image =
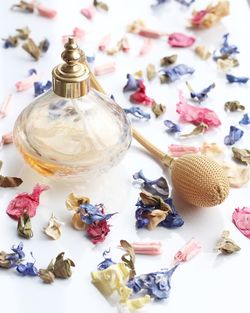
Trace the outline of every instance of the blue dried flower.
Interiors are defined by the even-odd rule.
[[[134,108],[134,106],[127,109],[126,107],[124,110],[126,114],[131,114],[135,117],[139,119],[141,119],[146,118],[144,119],[148,120],[152,117],[151,116],[149,113],[145,113],[140,107],[136,106]]]
[[[187,6],[188,8],[193,2],[194,4],[195,0],[175,0],[178,2],[183,5]]]
[[[44,40],[40,42],[39,47],[42,52],[45,53],[48,51],[50,44],[49,40],[46,38]]]
[[[166,219],[162,221],[159,225],[168,228],[174,228],[181,227],[184,223],[184,221],[180,215],[178,214],[171,198],[169,198],[164,202],[167,203],[171,208],[171,212],[167,215]]]
[[[156,0],[156,3],[152,4],[151,7],[156,7],[162,4],[169,2],[169,0]]]
[[[204,101],[208,96],[207,94],[211,91],[211,89],[215,88],[215,83],[214,83],[210,85],[206,88],[205,88],[199,92],[195,92],[191,91],[190,94],[191,98],[194,99],[198,100],[200,102]]]
[[[167,128],[167,132],[169,133],[173,133],[180,132],[181,130],[179,125],[169,120],[165,120],[164,123],[164,124]]]
[[[226,74],[226,77],[229,83],[244,83],[242,84],[248,83],[246,82],[250,79],[247,77],[237,77],[233,75],[229,74]]]
[[[231,55],[239,53],[238,47],[235,45],[229,45],[228,43],[228,39],[229,33],[223,35],[223,44],[220,50],[221,54]]]
[[[150,180],[145,177],[142,170],[139,170],[141,171],[135,173],[133,176],[134,180],[142,180],[143,182],[141,185],[142,189],[143,189],[148,192],[149,192],[154,195],[159,196],[164,200],[168,198],[169,194],[169,189],[168,184],[165,178],[163,177],[161,177],[155,180]]]
[[[17,262],[22,260],[25,256],[25,253],[23,251],[23,244],[21,241],[17,247],[13,246],[12,245],[11,251],[12,249],[13,253],[11,253],[6,256],[6,260],[12,261],[11,262],[12,266],[15,266]]]
[[[224,139],[224,144],[227,145],[232,145],[236,142],[243,136],[244,132],[240,129],[238,129],[238,128],[234,126],[230,126],[230,130],[229,135],[227,135]]]
[[[86,58],[88,63],[94,63],[95,59],[95,55],[87,55]]]
[[[98,270],[103,270],[114,264],[115,264],[117,263],[113,262],[111,258],[107,257],[107,256],[110,252],[110,248],[109,250],[105,250],[103,253],[103,256],[105,260],[98,264],[97,267]]]
[[[171,288],[170,282],[173,274],[178,265],[175,265],[174,267],[169,270],[163,270],[151,273],[140,275],[135,277],[127,283],[127,286],[133,290],[133,293],[137,294],[138,293],[142,291],[154,298],[154,299],[159,300],[165,299],[169,297],[169,293]]]
[[[28,262],[25,264],[21,264],[17,265],[16,269],[18,273],[22,274],[24,276],[36,276],[38,275],[38,271],[36,267],[35,268],[34,263]]]
[[[34,92],[35,92],[34,96],[36,97],[42,94],[48,90],[52,87],[52,85],[51,81],[46,81],[48,82],[44,85],[40,82],[35,82],[34,85]]]
[[[188,74],[193,74],[195,70],[192,68],[184,64],[180,64],[170,68],[163,68],[159,71],[163,73],[161,78],[161,82],[172,82],[177,80],[181,78],[181,76]]]
[[[147,216],[147,213],[151,213],[154,209],[154,207],[151,207],[144,205],[142,201],[140,199],[138,202],[137,200],[136,206],[137,208],[135,212],[136,223],[136,227],[139,229],[142,228],[146,228],[150,221],[149,220],[146,216]]]
[[[28,72],[29,77],[30,76],[34,74],[38,74],[37,73],[36,69],[31,68]]]
[[[129,74],[127,74],[127,82],[125,86],[123,88],[123,92],[132,91],[136,91],[138,89],[139,85],[140,79],[135,79],[133,75]]]
[[[243,115],[243,117],[239,122],[239,124],[243,125],[247,125],[250,124],[250,119],[247,113]]]
[[[115,213],[109,214],[105,214],[104,212],[104,208],[102,204],[96,205],[95,206],[91,204],[82,204],[81,206],[80,204],[80,209],[81,217],[82,221],[89,225],[97,221],[101,221],[110,219]]]

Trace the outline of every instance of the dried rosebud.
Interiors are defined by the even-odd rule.
[[[228,231],[223,231],[223,232],[220,239],[218,241],[215,248],[216,250],[221,252],[223,254],[231,254],[240,250],[241,249],[233,240],[229,238],[230,232]]]
[[[156,69],[154,65],[152,64],[148,64],[147,68],[146,69],[147,77],[149,81],[156,77]]]
[[[75,267],[75,266],[74,262],[70,259],[65,259],[64,261],[64,252],[61,252],[56,258],[54,265],[53,272],[54,276],[58,278],[67,278],[71,277],[72,274],[71,267]]]
[[[47,269],[40,269],[38,273],[39,277],[43,280],[44,283],[50,284],[54,282],[55,278],[55,276],[52,271],[51,271]]]
[[[239,101],[227,101],[224,105],[224,109],[227,110],[228,110],[232,112],[237,111],[241,111],[245,110],[245,107],[242,105],[241,105]]]
[[[33,233],[30,219],[29,215],[25,212],[19,217],[18,222],[17,229],[18,235],[24,238],[29,239],[33,237]]]
[[[93,3],[94,7],[96,7],[98,9],[108,12],[109,8],[107,4],[101,1],[94,0]]]
[[[151,108],[156,117],[157,118],[162,115],[166,112],[166,106],[162,104],[159,104],[155,102],[154,101]]]
[[[22,48],[33,57],[36,61],[39,60],[41,53],[40,49],[39,48],[31,38],[28,38],[27,42],[22,45]]]
[[[174,55],[168,56],[161,58],[160,62],[160,66],[165,67],[171,65],[175,63],[177,59],[177,55],[176,54]]]

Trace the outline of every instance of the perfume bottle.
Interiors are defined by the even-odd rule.
[[[90,87],[90,71],[83,59],[83,53],[71,37],[69,39],[61,56],[65,63],[56,66],[52,72],[52,89],[37,98],[22,111],[15,124],[13,134],[15,144],[26,162],[34,169],[44,176],[61,177],[81,177],[87,174],[98,174],[110,168],[120,160],[130,146],[131,140],[131,126],[122,108],[110,98]]]

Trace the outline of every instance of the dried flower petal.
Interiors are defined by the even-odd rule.
[[[229,182],[230,187],[239,188],[241,187],[249,181],[250,177],[250,167],[241,166],[229,163],[216,160],[224,170]]]
[[[127,27],[127,30],[128,32],[137,33],[143,28],[145,28],[145,24],[143,20],[137,19],[139,20],[135,20],[131,25],[130,23]]]
[[[196,126],[190,133],[182,134],[179,136],[184,137],[189,137],[196,136],[201,134],[205,134],[203,133],[208,129],[208,125],[207,125],[202,122],[202,123]]]
[[[179,47],[183,48],[192,46],[195,42],[196,39],[192,36],[189,36],[182,33],[175,32],[171,34],[170,34],[168,38],[168,44],[172,47]]]
[[[45,38],[45,39],[40,42],[38,46],[38,48],[39,48],[41,52],[46,53],[48,51],[50,44],[49,40]]]
[[[68,210],[72,210],[77,212],[80,207],[81,204],[86,204],[90,203],[90,199],[84,196],[78,196],[73,193],[70,193],[66,201],[66,206]]]
[[[57,11],[53,9],[48,8],[41,4],[37,5],[36,4],[36,8],[38,12],[38,14],[44,17],[46,17],[52,19],[57,15]]]
[[[39,48],[31,38],[28,38],[27,42],[22,45],[22,48],[32,56],[36,61],[39,60],[41,53],[40,49]]]
[[[240,83],[244,84],[248,82],[249,78],[247,77],[237,77],[231,74],[226,74],[226,77],[229,83]]]
[[[169,297],[169,293],[171,288],[170,283],[171,277],[178,265],[175,265],[174,267],[169,270],[163,270],[137,276],[132,280],[130,280],[127,284],[128,287],[133,289],[133,293],[136,294],[140,292],[146,293],[147,294],[151,297],[157,300],[160,300],[165,299]]]
[[[194,91],[188,82],[186,82],[186,84],[190,92],[190,95],[191,99],[194,99],[200,102],[204,101],[208,96],[208,94],[211,90],[211,89],[215,88],[215,83],[214,83],[210,85],[206,88],[203,89],[199,92],[194,92]]]
[[[96,11],[94,6],[90,5],[92,6],[90,6],[86,8],[81,9],[80,12],[83,16],[84,15],[87,19],[92,20],[94,16]]]
[[[36,97],[44,93],[50,89],[51,89],[52,85],[51,81],[48,80],[46,84],[43,85],[41,82],[37,82],[37,80],[34,84],[34,96]]]
[[[162,221],[159,225],[164,227],[172,229],[173,228],[181,227],[184,223],[184,221],[180,215],[177,211],[173,203],[173,200],[170,198],[169,198],[165,201],[167,205],[168,204],[171,209],[171,210],[168,215],[167,215],[165,220]]]
[[[232,218],[235,225],[241,233],[247,237],[248,238],[250,238],[250,208],[246,207],[241,208],[243,209],[238,208],[237,207],[233,213]]]
[[[250,124],[250,118],[247,113],[243,115],[243,117],[239,122],[240,125],[246,125]]]
[[[176,110],[180,115],[180,119],[183,121],[189,122],[195,125],[199,125],[201,123],[208,125],[208,127],[214,126],[216,127],[220,125],[221,125],[221,123],[215,112],[211,110],[210,109],[197,107],[187,104],[185,99],[183,96],[182,92],[180,90],[179,97],[179,101],[176,106]]]
[[[160,62],[160,66],[165,67],[171,65],[175,63],[177,59],[177,55],[176,54],[174,55],[168,56],[161,58]]]
[[[44,191],[48,190],[49,188],[48,186],[42,185],[37,184],[33,189],[33,190],[32,194],[25,193],[21,193],[16,196],[13,200],[11,200],[7,208],[7,214],[14,219],[18,220],[18,218],[25,212],[29,213],[28,214],[30,218],[31,217],[35,216],[36,212],[36,208],[38,207],[40,194]]]
[[[72,218],[71,223],[74,229],[79,230],[85,230],[87,229],[87,225],[86,223],[82,221],[81,213],[79,212],[80,213],[75,213]]]
[[[227,101],[224,105],[224,109],[227,110],[232,111],[230,112],[239,111],[245,110],[245,107],[242,105],[241,105],[239,101]]]
[[[203,60],[207,60],[211,55],[211,54],[207,49],[205,46],[201,45],[197,45],[195,48],[195,50],[194,50],[197,55]]]
[[[60,227],[65,224],[64,223],[59,221],[54,215],[53,213],[51,217],[49,220],[48,226],[44,229],[44,233],[49,237],[55,240],[59,239],[61,235],[61,232]]]
[[[142,27],[138,30],[137,34],[143,37],[145,37],[149,39],[158,39],[165,35],[166,35],[166,34],[156,30],[143,27]]]
[[[110,266],[114,264],[115,264],[117,263],[113,262],[111,258],[107,257],[108,253],[109,255],[110,250],[106,251],[106,249],[103,253],[104,261],[103,261],[97,265],[97,269],[99,270],[103,270],[108,268]]]
[[[239,64],[238,60],[233,58],[229,58],[223,59],[219,58],[217,61],[217,66],[219,70],[226,72],[233,68],[234,67],[238,66]]]
[[[129,98],[132,103],[138,104],[149,105],[153,104],[154,100],[146,95],[146,88],[142,80],[139,81],[139,86],[135,93],[132,93]]]
[[[11,7],[11,9],[15,9],[16,8],[20,10],[21,12],[32,13],[34,12],[34,8],[35,6],[34,2],[31,2],[29,3],[25,1],[21,0],[19,4],[16,4]]]
[[[175,157],[179,157],[188,154],[194,154],[199,152],[201,150],[197,147],[181,145],[171,144],[172,145],[168,146],[168,150],[169,154],[170,154]]]
[[[157,118],[162,115],[166,112],[166,106],[162,104],[159,104],[155,102],[154,101],[151,107],[152,110],[155,115],[156,119]]]
[[[129,280],[133,279],[136,274],[135,267],[135,253],[133,247],[125,240],[120,240],[120,244],[122,248],[126,250],[126,252],[121,258],[121,259],[124,263],[126,267],[128,267],[130,271],[129,274]]]
[[[31,31],[30,30],[28,27],[25,27],[21,29],[16,29],[16,30],[18,33],[18,38],[22,39],[23,40],[29,39],[28,38],[29,36]]]
[[[158,255],[162,253],[162,245],[161,241],[154,241],[152,242],[135,242],[131,243],[131,245],[133,249],[135,254],[153,255]]]
[[[149,81],[156,77],[156,69],[154,65],[152,64],[148,64],[146,69],[147,77]]]
[[[152,40],[149,38],[145,38],[141,47],[139,51],[139,56],[144,56],[149,53],[152,48]]]
[[[215,248],[216,250],[221,252],[223,254],[231,254],[240,250],[241,249],[233,240],[229,238],[230,234],[230,232],[228,231],[223,231],[223,232],[220,239],[218,241]]]
[[[241,149],[234,147],[232,147],[233,156],[235,160],[239,161],[245,164],[249,164],[250,166],[250,150],[246,149]]]
[[[138,89],[139,85],[140,79],[137,79],[133,76],[135,75],[127,74],[127,82],[125,86],[123,88],[123,92],[132,91],[134,91]]]
[[[219,144],[214,143],[210,143],[204,142],[206,143],[203,143],[200,149],[200,152],[205,155],[212,158],[219,155],[223,153],[223,148],[218,145]]]
[[[174,257],[175,263],[186,262],[188,261],[198,254],[201,250],[202,246],[200,242],[194,238],[193,238],[187,242],[184,247],[177,252]]]
[[[18,235],[27,239],[29,239],[33,237],[33,233],[30,219],[29,215],[25,212],[19,217],[18,222],[17,229]]]
[[[64,259],[64,252],[61,252],[56,258],[55,262],[53,266],[53,274],[58,278],[67,278],[71,277],[72,274],[71,267],[75,267],[75,266],[74,262],[70,259]]]
[[[94,72],[96,76],[98,76],[106,74],[115,72],[116,68],[116,63],[114,62],[108,62],[110,63],[106,63],[102,65],[97,66],[94,68]]]
[[[166,132],[167,131],[169,133],[173,133],[180,132],[181,130],[179,125],[169,120],[166,120],[165,119],[164,124],[167,128]]]
[[[27,262],[26,264],[20,263],[16,266],[16,271],[22,275],[25,276],[30,276],[35,277],[33,276],[38,276],[38,271],[36,267],[34,266],[35,262],[35,261],[33,262]],[[34,259],[32,252],[31,255]]]
[[[125,108],[124,111],[126,114],[131,114],[135,117],[139,119],[141,119],[146,118],[144,119],[149,120],[151,117],[151,115],[147,113],[144,112],[141,108],[137,106],[134,106],[130,108]]]
[[[15,86],[17,91],[23,91],[28,89],[31,88],[38,79],[39,76],[35,73],[30,74],[26,79],[24,79],[21,81],[16,82]]]
[[[234,126],[230,126],[229,136],[228,134],[224,139],[224,144],[227,145],[232,145],[236,143],[234,142],[236,142],[243,136],[244,132],[240,129]]]
[[[189,67],[184,64],[180,64],[170,68],[163,68],[159,71],[164,73],[160,76],[161,83],[166,83],[175,81],[181,78],[181,76],[189,74],[193,74],[195,70],[193,68]]]

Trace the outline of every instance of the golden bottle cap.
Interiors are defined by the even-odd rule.
[[[61,54],[61,58],[66,62],[55,67],[52,72],[52,84],[54,93],[61,97],[70,98],[78,98],[83,96],[87,94],[89,90],[90,82],[89,76],[90,74],[88,67],[85,64],[81,63],[82,56],[83,56],[81,51],[78,47],[74,39],[70,37],[65,45],[65,51]]]

